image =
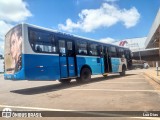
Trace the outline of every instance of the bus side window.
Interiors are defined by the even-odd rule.
[[[51,41],[50,52],[55,52],[53,53],[57,52],[56,45],[56,40],[54,36],[55,35],[51,35],[50,37]]]
[[[29,27],[29,40],[32,48],[35,52],[46,53],[55,53],[56,51],[56,46],[54,36],[52,33],[46,31],[40,30],[30,29]]]
[[[59,40],[59,50],[60,54],[65,55],[66,54],[65,45],[65,41],[63,40]]]
[[[124,52],[123,48],[119,48],[117,49],[118,53],[118,57],[120,57],[120,58],[124,56]]]
[[[109,56],[112,57],[117,57],[117,52],[116,47],[112,46],[110,46],[109,49]]]
[[[103,55],[103,49],[104,49],[102,45],[99,45],[98,51],[100,56],[103,57],[104,53]]]
[[[89,55],[93,56],[97,56],[98,54],[98,45],[94,43],[90,43],[92,44],[89,44]]]
[[[67,41],[67,55],[70,56],[74,56],[74,52],[73,43],[72,41]]]
[[[77,53],[81,55],[87,55],[88,54],[87,49],[87,42],[83,41],[77,41],[77,45],[78,49],[77,47]]]
[[[130,54],[128,50],[125,50],[125,57],[126,59],[130,59]]]

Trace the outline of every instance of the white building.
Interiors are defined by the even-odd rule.
[[[126,47],[130,49],[132,52],[136,51],[145,50],[145,44],[147,37],[142,37],[140,38],[136,38],[126,39],[116,42],[115,44],[122,47]]]
[[[138,59],[147,60],[150,65],[151,66],[155,66],[156,61],[158,61],[159,62],[159,66],[160,66],[160,8],[159,10],[156,17],[155,16],[155,20],[153,22],[151,29],[150,28],[149,33],[147,37],[135,38],[130,39],[126,39],[116,42],[115,44],[119,46],[130,48],[132,50],[134,57],[132,58],[140,60]]]

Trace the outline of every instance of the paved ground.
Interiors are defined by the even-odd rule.
[[[152,79],[156,82],[160,84],[160,68],[159,66],[158,71],[156,67],[153,67],[149,69],[144,71],[145,75],[146,75]]]
[[[118,75],[111,75],[106,78],[99,76],[94,77],[91,82],[84,84],[77,84],[74,80],[68,85],[63,85],[56,81],[14,81],[4,80],[2,73],[0,76],[0,110],[7,106],[11,107],[14,110],[43,110],[41,111],[50,110],[70,110],[93,111],[155,111],[160,111],[160,87],[157,87],[157,84],[147,77],[142,74],[143,70],[131,70],[133,71],[128,71],[126,77],[121,77],[117,74]],[[149,119],[147,118],[134,118],[120,118],[124,120],[127,119]],[[90,117],[85,119],[91,119]],[[79,117],[75,119],[80,119]],[[68,118],[63,118],[66,119]],[[100,118],[103,119],[105,118]]]

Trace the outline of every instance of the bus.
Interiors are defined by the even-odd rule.
[[[78,36],[56,31],[54,30],[41,27],[25,23],[17,25],[10,30],[8,32],[5,36],[5,53],[4,57],[5,65],[4,79],[15,80],[58,80],[62,83],[67,83],[71,81],[71,79],[76,79],[77,82],[88,81],[91,79],[91,75],[98,75],[100,74],[105,76],[109,73],[118,73],[122,76],[124,76],[127,69],[130,69],[132,66],[132,56],[131,51],[127,48],[120,47],[112,44],[109,44],[90,39],[83,37]]]

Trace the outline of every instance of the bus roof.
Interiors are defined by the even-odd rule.
[[[76,35],[63,32],[59,32],[59,31],[48,28],[43,27],[31,24],[27,23],[21,23],[19,24],[18,24],[11,28],[6,34],[14,28],[19,25],[23,25],[23,24],[28,26],[31,27],[39,29],[48,31],[53,32],[59,35],[65,36],[71,38],[76,38],[84,40],[88,40],[89,41],[103,44],[108,45],[109,45],[121,48],[125,49],[129,49],[130,48],[125,48],[120,46],[109,43],[102,42],[94,39],[89,38]]]

